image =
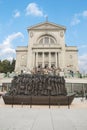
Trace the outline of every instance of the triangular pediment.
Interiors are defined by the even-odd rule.
[[[50,29],[48,30],[52,29],[55,30],[53,29],[62,30],[66,30],[66,27],[56,24],[48,22],[43,22],[45,23],[42,23],[29,27],[28,30],[37,30],[41,29],[39,30]]]

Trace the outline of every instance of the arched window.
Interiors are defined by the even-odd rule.
[[[49,36],[44,36],[39,39],[39,44],[52,44],[56,43],[55,39],[53,37]]]

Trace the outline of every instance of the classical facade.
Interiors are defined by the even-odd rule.
[[[16,72],[20,72],[21,70],[26,71],[32,70],[34,68],[43,67],[41,68],[47,67],[51,68],[52,67],[59,68],[62,70],[64,70],[69,69],[73,71],[77,71],[78,69],[78,50],[76,46],[67,46],[65,42],[65,37],[66,27],[46,21],[46,22],[41,23],[27,28],[28,32],[29,42],[28,41],[28,46],[23,46],[17,47],[16,52],[16,63],[15,70]]]

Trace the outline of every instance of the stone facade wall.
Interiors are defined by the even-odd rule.
[[[68,69],[72,69],[70,70],[77,71],[78,69],[78,52],[77,47],[67,46],[66,47],[65,40],[65,34],[66,28],[62,26],[58,25],[48,22],[44,22],[44,23],[33,26],[29,28],[28,29],[28,34],[29,38],[28,47],[23,47],[17,48],[16,53],[16,64],[15,69],[16,73],[18,71],[25,70],[26,68],[27,72],[29,69],[30,71],[34,68],[39,66],[39,63],[42,63],[42,67],[45,67],[45,64],[48,60],[48,67],[51,67],[52,63],[54,63],[56,68],[61,68],[61,70]],[[54,39],[55,43],[51,44],[40,44],[39,42],[41,38],[45,38],[43,37],[49,37]],[[39,54],[40,52],[42,56],[40,59]],[[52,53],[56,53],[54,55],[54,57],[52,57]],[[48,57],[44,56],[47,54],[45,53],[48,53]]]

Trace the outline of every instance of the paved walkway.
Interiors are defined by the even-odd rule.
[[[5,105],[2,99],[0,99],[0,130],[87,130],[87,102],[85,99],[82,103],[81,100],[82,99],[75,99],[70,108],[69,110],[67,106],[59,106],[61,107],[55,106],[51,106],[50,110],[48,106],[33,106],[31,109],[30,106],[19,106],[15,105],[12,109],[12,106],[10,105]]]

